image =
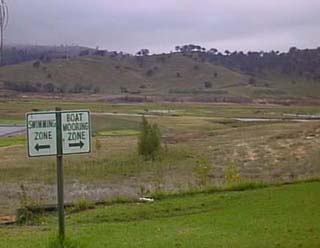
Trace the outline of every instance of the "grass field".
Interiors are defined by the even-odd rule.
[[[298,122],[290,121],[300,115],[317,115],[320,111],[318,106],[240,105],[233,104],[169,103],[115,104],[91,101],[64,100],[58,103],[64,109],[90,109],[92,113],[93,135],[93,153],[86,155],[65,157],[65,169],[66,201],[70,202],[86,196],[94,200],[103,199],[121,194],[135,197],[141,195],[141,191],[151,192],[158,191],[177,191],[201,186],[205,182],[213,184],[224,183],[226,171],[230,166],[235,167],[234,174],[242,179],[259,179],[272,182],[292,181],[319,175],[319,152],[320,122],[316,120],[309,122]],[[26,155],[25,140],[23,136],[0,138],[0,214],[13,213],[20,205],[19,200],[20,184],[24,185],[29,195],[39,203],[55,202],[55,158],[42,158],[28,159]],[[137,135],[139,134],[141,118],[140,114],[146,114],[150,122],[158,124],[162,132],[164,148],[162,159],[155,162],[146,161],[137,155]],[[33,109],[52,110],[57,104],[57,100],[25,99],[1,100],[0,107],[0,118],[2,123],[24,123],[24,113]],[[240,118],[277,118],[271,122],[242,122],[235,119]]]
[[[202,194],[164,199],[153,203],[140,203],[122,204],[100,207],[87,211],[74,214],[68,213],[66,219],[67,235],[77,247],[89,248],[116,247],[250,247],[285,247],[289,248],[296,247],[316,248],[320,246],[320,182],[311,182],[240,192],[233,192],[209,194]],[[56,216],[42,216],[39,224],[32,226],[13,226],[6,228],[0,228],[1,248],[39,248],[47,247],[56,232]]]
[[[58,105],[64,109],[88,109],[92,111],[93,150],[91,154],[64,157],[65,185],[65,201],[91,205],[91,201],[110,201],[114,199],[135,199],[142,196],[155,196],[155,203],[132,203],[103,206],[82,212],[67,211],[67,232],[73,244],[79,244],[81,248],[118,247],[301,247],[320,247],[319,205],[320,185],[319,181],[237,192],[222,192],[218,190],[200,191],[209,187],[223,187],[232,181],[237,183],[255,180],[273,184],[297,181],[320,175],[319,155],[320,120],[294,121],[301,116],[319,115],[319,106],[237,105],[233,104],[171,103],[114,104],[94,101],[61,100]],[[56,173],[54,157],[30,159],[26,158],[25,136],[0,137],[0,218],[10,216],[23,204],[56,203]],[[56,217],[52,215],[40,215],[33,225],[0,227],[0,248],[28,248],[47,247],[56,234]],[[25,113],[34,110],[52,110],[57,104],[57,100],[31,99],[9,99],[0,101],[0,124],[23,124]],[[137,154],[137,143],[142,115],[146,115],[149,122],[158,124],[161,130],[163,147],[159,161],[146,161]],[[237,118],[270,118],[274,121],[241,121]],[[22,204],[22,185],[28,201]],[[193,192],[183,196],[179,192]],[[237,188],[250,188],[246,185]]]

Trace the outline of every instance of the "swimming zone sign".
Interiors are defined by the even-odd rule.
[[[35,157],[57,155],[58,147],[62,145],[62,153],[66,155],[71,154],[87,153],[91,152],[91,133],[90,112],[88,111],[79,110],[75,111],[62,111],[57,114],[57,112],[35,112],[26,114],[28,144],[28,157]],[[57,140],[61,140],[61,144],[58,144]],[[61,138],[57,139],[59,134],[61,134]],[[57,118],[59,113],[61,118]]]
[[[47,113],[31,113],[27,114],[27,126],[28,148],[28,155],[31,157],[38,156],[42,156],[57,155],[57,143],[56,120],[56,114],[53,112],[49,112]]]

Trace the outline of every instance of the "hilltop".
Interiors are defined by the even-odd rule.
[[[210,51],[203,51],[178,47],[178,51],[170,54],[150,55],[141,53],[137,56],[120,53],[108,53],[103,51],[94,53],[84,52],[78,56],[70,58],[40,59],[18,64],[0,67],[0,88],[4,92],[35,92],[58,93],[81,93],[117,95],[163,96],[175,98],[186,96],[196,97],[200,99],[215,98],[240,98],[246,99],[269,98],[283,99],[292,98],[317,98],[320,92],[320,79],[317,75],[318,65],[319,49],[307,50],[309,55],[311,50],[315,55],[305,56],[306,51],[300,50],[291,51],[283,54],[273,53],[260,54],[254,53],[245,54],[236,52],[223,54]],[[309,70],[310,56],[313,67]]]

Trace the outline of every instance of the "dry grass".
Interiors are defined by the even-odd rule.
[[[266,106],[257,113],[258,106],[249,106],[198,104],[173,105],[165,104],[121,104],[117,105],[89,102],[88,106],[97,112],[109,112],[136,113],[143,112],[145,108],[152,109],[175,109],[179,115],[163,114],[149,118],[149,121],[158,123],[160,127],[169,151],[161,161],[154,163],[146,162],[137,156],[136,150],[137,136],[98,136],[99,142],[99,149],[93,144],[93,151],[90,155],[65,156],[66,199],[71,200],[91,195],[95,198],[108,197],[119,194],[139,195],[142,187],[145,191],[186,189],[196,186],[198,181],[196,173],[197,161],[205,159],[208,163],[208,175],[200,175],[204,178],[208,178],[208,183],[222,183],[224,179],[224,168],[231,160],[235,165],[241,178],[254,179],[261,179],[271,181],[290,181],[320,173],[318,149],[319,145],[320,127],[319,122],[309,122],[243,123],[227,118],[243,116],[280,116],[284,113],[314,113],[318,111],[318,107],[288,107]],[[44,201],[53,201],[55,194],[55,157],[47,158],[27,159],[24,144],[0,148],[0,203],[0,209],[4,209],[12,206],[17,207],[17,193],[19,189],[19,184],[23,182],[30,193]],[[95,115],[93,121],[95,133],[116,131],[126,132],[139,129],[140,117],[131,116],[111,116]],[[55,101],[32,101],[28,100],[24,102],[14,101],[0,105],[0,116],[12,115],[15,119],[26,109],[33,108],[37,103],[40,107],[47,106],[54,106]],[[85,103],[68,101],[60,103],[66,108],[84,108]]]

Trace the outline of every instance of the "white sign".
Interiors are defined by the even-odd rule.
[[[57,151],[56,122],[56,116],[55,112],[49,112],[45,113],[33,113],[27,114],[27,126],[28,148],[28,157],[43,156],[57,155]]]
[[[27,123],[28,154],[29,157],[35,157],[57,155],[57,145],[61,145],[63,154],[91,153],[91,133],[90,112],[88,111],[76,110],[78,111],[61,111],[61,123],[57,123],[56,112],[39,112],[29,113],[26,115]],[[57,133],[58,128],[61,128],[62,136],[62,144],[57,144]]]
[[[63,154],[89,153],[91,150],[90,119],[90,115],[88,111],[71,111],[69,112],[62,112],[62,132]]]

